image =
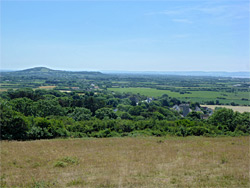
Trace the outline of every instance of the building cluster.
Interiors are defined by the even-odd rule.
[[[213,114],[213,110],[211,108],[205,107],[200,107],[196,106],[194,110],[191,109],[189,104],[181,104],[179,105],[174,105],[172,108],[176,111],[183,114],[181,115],[184,117],[185,117],[191,112],[193,111],[201,113],[201,117],[202,119],[206,119]]]
[[[146,102],[149,103],[153,101],[154,99],[154,97],[150,98],[148,98],[142,102]]]
[[[90,87],[86,90],[88,91],[99,90],[100,89],[99,86],[96,85],[92,83],[91,85],[90,83]]]

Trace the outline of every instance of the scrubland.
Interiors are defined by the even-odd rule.
[[[250,137],[217,137],[213,138],[201,137],[126,137],[122,138],[76,139],[60,139],[28,141],[1,141],[1,187],[99,187],[146,187],[150,188],[161,187],[229,187],[238,188],[250,186],[249,171],[249,145]]]

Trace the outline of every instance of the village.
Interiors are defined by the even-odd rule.
[[[205,106],[200,106],[200,108],[197,104],[194,109],[191,109],[190,105],[187,103],[183,103],[179,105],[175,104],[177,105],[175,105],[171,108],[169,108],[175,111],[176,111],[181,114],[182,117],[186,117],[189,113],[194,112],[196,112],[200,114],[201,119],[208,119],[213,113],[213,109],[210,108]],[[153,97],[149,98],[148,96],[147,99],[141,102],[145,102],[149,104],[150,103],[156,99]],[[136,104],[138,105],[139,103],[137,102]]]

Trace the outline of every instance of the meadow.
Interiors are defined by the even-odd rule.
[[[249,141],[250,137],[217,137],[213,138],[205,137],[163,137],[159,138],[155,137],[127,137],[123,138],[79,139],[62,139],[46,140],[26,141],[22,142],[14,141],[1,141],[1,187],[79,187],[145,187],[149,188],[162,187],[188,187],[192,188],[209,187],[224,187],[241,188],[250,186],[249,171]]]
[[[228,103],[229,105],[232,101],[233,102],[243,105],[245,104],[249,105],[249,101],[240,100],[243,98],[249,99],[249,93],[247,92],[243,92],[231,93],[227,92],[207,91],[190,91],[190,93],[186,93],[182,94],[179,92],[175,92],[168,90],[159,90],[154,88],[150,88],[136,87],[137,88],[131,87],[127,87],[129,88],[108,88],[108,90],[115,92],[119,92],[123,93],[126,92],[130,92],[135,94],[139,93],[139,94],[148,96],[153,97],[158,97],[164,95],[162,94],[166,94],[170,97],[174,97],[180,99],[178,100],[189,101],[198,102],[202,103],[202,102],[218,100],[223,103]],[[221,98],[225,98],[226,99],[221,99]]]

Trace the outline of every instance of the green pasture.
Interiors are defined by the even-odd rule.
[[[244,98],[249,99],[249,93],[247,92],[242,92],[232,93],[226,92],[206,91],[190,91],[191,94],[181,94],[178,92],[173,92],[169,90],[159,90],[152,88],[135,88],[129,87],[131,88],[108,88],[108,90],[116,92],[121,92],[121,93],[125,92],[129,92],[137,94],[137,93],[150,97],[158,97],[164,95],[162,94],[167,94],[168,96],[178,98],[185,101],[192,101],[196,102],[213,101],[218,100],[221,102],[225,103],[229,103],[234,102],[239,104],[244,105],[244,104],[249,105],[249,101],[244,101],[240,99]],[[224,99],[217,99],[219,98],[226,98]]]

